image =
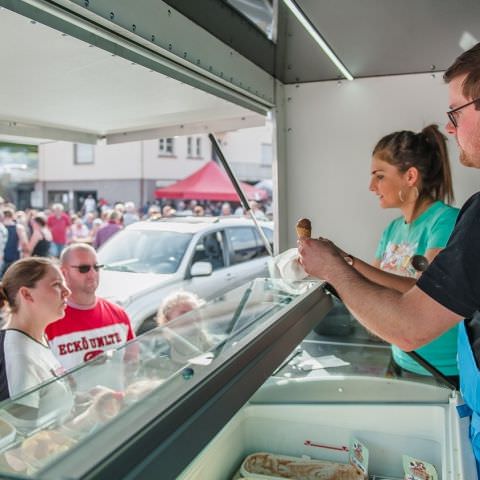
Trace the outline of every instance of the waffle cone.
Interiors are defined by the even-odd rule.
[[[300,227],[296,227],[297,237],[300,238],[311,238],[311,230],[310,228]]]

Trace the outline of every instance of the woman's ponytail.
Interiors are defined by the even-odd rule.
[[[421,133],[424,137],[426,142],[430,143],[431,149],[431,158],[430,169],[426,173],[425,178],[423,178],[424,188],[434,200],[441,200],[449,204],[453,203],[454,199],[453,185],[450,164],[445,135],[440,132],[437,125],[433,124],[424,128]]]

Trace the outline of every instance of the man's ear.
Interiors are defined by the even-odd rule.
[[[68,268],[67,268],[64,266],[60,265],[60,270],[65,279],[68,279]]]

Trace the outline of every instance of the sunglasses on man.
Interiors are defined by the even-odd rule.
[[[97,272],[102,268],[105,266],[100,264],[91,265],[87,264],[83,264],[81,265],[70,265],[71,269],[72,268],[78,269],[79,273],[84,274],[88,273],[92,269],[96,271]]]

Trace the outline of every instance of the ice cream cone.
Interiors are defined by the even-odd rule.
[[[311,221],[306,218],[302,218],[297,222],[296,227],[297,236],[300,240],[300,238],[311,238]]]

